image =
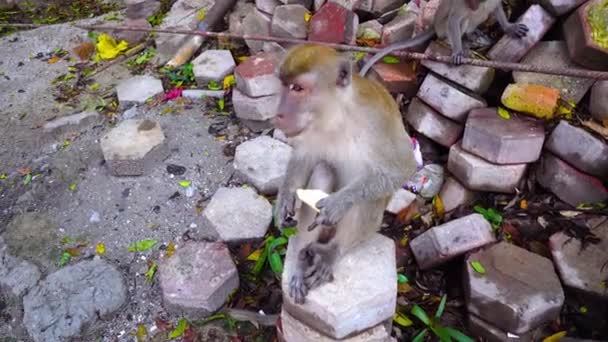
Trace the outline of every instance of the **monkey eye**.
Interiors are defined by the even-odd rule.
[[[290,84],[289,87],[290,90],[293,91],[297,92],[301,92],[303,89],[300,85],[296,84]]]

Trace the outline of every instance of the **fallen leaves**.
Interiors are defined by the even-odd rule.
[[[79,57],[81,61],[85,61],[89,59],[95,51],[95,45],[89,42],[85,42],[81,44],[80,44],[75,47],[74,46],[73,52]]]
[[[156,240],[148,239],[147,239],[135,242],[128,246],[128,251],[131,252],[144,252],[149,250],[154,247],[157,243],[157,241]]]
[[[105,254],[106,249],[104,244],[102,243],[98,243],[95,248],[95,250],[98,255],[102,255]]]
[[[481,274],[485,274],[485,269],[482,264],[478,261],[471,261],[470,264],[473,269],[478,273]]]
[[[128,43],[124,40],[117,43],[116,40],[107,34],[100,34],[96,46],[97,52],[96,59],[113,59],[117,57],[121,53],[128,49]]]
[[[189,323],[185,318],[181,318],[178,323],[178,324],[175,329],[170,332],[168,336],[171,339],[177,338],[183,336],[186,329],[189,325]]]
[[[151,283],[152,283],[157,270],[158,265],[156,261],[152,261],[149,265],[149,266],[146,272],[145,271],[146,282]]]

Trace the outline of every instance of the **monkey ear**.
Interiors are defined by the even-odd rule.
[[[352,72],[353,68],[350,59],[342,58],[338,63],[338,71],[336,83],[337,87],[345,87],[350,85],[352,81]]]

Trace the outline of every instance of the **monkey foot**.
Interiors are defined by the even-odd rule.
[[[457,65],[463,64],[462,63],[463,58],[467,58],[468,56],[468,54],[463,51],[459,52],[456,52],[451,55],[451,60],[452,64]]]
[[[512,24],[507,31],[507,34],[513,37],[518,38],[522,38],[526,36],[529,30],[527,26],[524,24]]]
[[[316,263],[307,270],[305,278],[305,282],[308,289],[312,289],[317,287],[325,283],[333,281],[333,272],[331,264],[322,260],[318,260]]]
[[[308,289],[304,282],[303,276],[294,275],[290,280],[289,287],[290,295],[293,299],[296,304],[302,304],[305,302],[305,298],[308,292]]]

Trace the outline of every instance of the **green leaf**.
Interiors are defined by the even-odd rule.
[[[59,260],[58,264],[59,266],[63,266],[68,263],[71,259],[72,258],[71,254],[67,252],[63,252]]]
[[[74,243],[75,241],[76,240],[69,237],[64,237],[61,242],[62,242],[62,244]]]
[[[157,243],[157,241],[150,239],[147,239],[135,242],[128,246],[128,251],[131,252],[144,252],[154,247]]]
[[[32,178],[32,174],[30,173],[29,173],[24,177],[23,184],[26,185],[27,185],[31,183]]]
[[[210,81],[208,85],[207,84],[208,89],[213,90],[220,90],[223,88],[218,83],[214,81]]]
[[[262,252],[252,270],[252,273],[256,275],[260,274],[263,269],[263,267],[268,257],[268,252],[267,248],[264,248]]]
[[[354,60],[356,61],[360,60],[368,54],[364,52],[357,52],[356,54],[355,52]]]
[[[274,273],[278,275],[281,275],[283,270],[283,264],[280,256],[278,252],[274,251],[272,251],[269,255],[269,260],[270,266]]]
[[[286,237],[290,237],[291,236],[296,235],[297,231],[297,229],[295,228],[282,228],[281,230],[282,234]]]
[[[502,107],[499,107],[497,111],[498,115],[502,118],[506,120],[508,120],[510,119],[510,115],[509,111]]]
[[[444,311],[447,299],[447,295],[443,294],[442,298],[435,314],[435,318],[438,319],[441,317]]]
[[[224,110],[225,106],[225,100],[222,98],[218,100],[218,106],[220,110]]]
[[[276,247],[287,244],[288,241],[286,237],[278,237],[280,238],[276,238],[271,241],[268,247],[269,249],[269,251],[273,251]]]
[[[419,306],[416,303],[412,308],[410,313],[422,321],[425,325],[429,326],[431,323],[431,321],[424,309]]]
[[[151,265],[150,265],[148,269],[145,273],[146,280],[148,283],[152,283],[152,282],[158,266],[156,261],[153,261]]]
[[[400,63],[400,59],[396,57],[392,56],[388,55],[390,56],[387,56],[383,57],[382,61],[387,64],[396,64]]]
[[[172,331],[169,333],[168,337],[171,339],[177,338],[182,336],[188,326],[188,322],[185,318],[181,318],[178,323],[177,327]]]
[[[396,312],[393,318],[393,321],[398,324],[404,327],[408,327],[414,324],[413,323],[405,314],[398,312]]]
[[[191,182],[186,180],[183,180],[178,183],[181,187],[188,188],[191,184]]]
[[[428,329],[426,328],[424,329],[412,339],[412,342],[420,342],[424,341],[424,339],[428,332]]]
[[[450,336],[443,326],[437,324],[433,324],[430,328],[440,339],[441,342],[451,342],[451,338]]]
[[[404,274],[398,273],[397,277],[398,279],[398,283],[407,283],[409,280]]]
[[[75,183],[69,185],[69,190],[73,191],[77,189],[77,184]]]
[[[455,329],[447,327],[443,327],[449,335],[451,337],[457,341],[460,342],[474,342],[475,340]]]
[[[478,261],[471,261],[470,264],[473,269],[478,273],[481,274],[485,274],[485,269],[482,264]]]

